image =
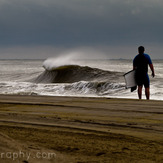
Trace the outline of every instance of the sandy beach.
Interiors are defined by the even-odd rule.
[[[80,97],[63,97],[41,96],[29,96],[7,95],[0,95],[0,163],[7,163],[15,162],[30,163],[104,163],[146,163],[163,162],[163,101],[154,101],[123,99],[100,98]]]

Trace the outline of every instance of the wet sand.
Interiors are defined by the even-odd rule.
[[[154,101],[122,99],[75,97],[61,97],[37,96],[0,95],[0,162],[5,163],[17,162],[28,163],[102,163],[144,163],[163,162],[163,101]]]

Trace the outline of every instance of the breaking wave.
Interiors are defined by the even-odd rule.
[[[34,82],[39,83],[72,83],[82,81],[89,81],[106,82],[117,81],[118,79],[118,77],[122,76],[122,74],[118,72],[114,72],[102,70],[97,68],[92,68],[87,66],[71,65],[65,65],[67,66],[62,66],[55,68],[54,68],[51,70],[46,70],[35,79],[34,78]]]
[[[120,82],[122,78],[123,74],[119,72],[108,71],[96,68],[88,67],[89,66],[69,65],[64,65],[66,66],[53,67],[51,70],[47,69],[34,79],[33,82],[43,86],[42,90],[45,90],[49,92],[49,94],[53,94],[72,95],[84,95],[89,94],[96,95],[100,95],[115,94],[115,93],[125,89],[125,87],[124,83]],[[41,88],[38,89],[41,90]]]

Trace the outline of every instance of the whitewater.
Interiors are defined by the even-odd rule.
[[[32,95],[64,96],[97,97],[125,98],[137,99],[137,91],[132,92],[128,89],[125,88],[125,81],[123,75],[128,71],[132,70],[132,60],[111,60],[107,59],[103,60],[94,60],[90,59],[84,60],[74,60],[68,56],[63,58],[50,58],[44,61],[45,60],[0,60],[0,94]],[[150,68],[149,73],[151,84],[151,99],[158,100],[163,100],[163,60],[154,60],[153,63],[155,68],[156,76],[155,78],[152,78]],[[145,100],[145,96],[143,92],[143,97]]]

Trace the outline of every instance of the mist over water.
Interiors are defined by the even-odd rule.
[[[100,97],[129,98],[137,98],[137,92],[130,93],[130,89],[126,89],[123,74],[131,70],[132,68],[132,60],[110,60],[88,59],[80,58],[81,56],[74,53],[70,55],[53,58],[49,58],[45,61],[41,60],[0,60],[0,93],[3,94],[37,95],[64,96],[77,96]],[[156,78],[150,78],[151,82],[151,99],[163,100],[163,61],[156,60],[154,63],[156,74]],[[144,92],[142,97],[145,98]],[[149,69],[149,76],[151,74]]]
[[[93,66],[93,62],[92,63],[91,65],[90,64],[89,62],[93,61],[105,60],[106,58],[108,61],[108,57],[106,53],[101,51],[95,50],[85,48],[81,50],[80,49],[67,51],[60,53],[55,55],[57,56],[48,58],[43,62],[43,67],[47,70],[52,70],[52,69],[60,66],[71,65],[75,65]],[[92,59],[92,55],[93,57],[95,59]]]
[[[60,66],[69,65],[73,65],[76,63],[71,59],[73,59],[73,55],[69,56],[61,57],[49,58],[43,62],[43,66],[46,70],[50,70],[49,71],[54,69]]]

